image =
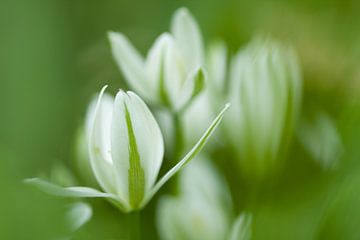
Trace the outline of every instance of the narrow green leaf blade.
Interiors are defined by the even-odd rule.
[[[115,195],[112,194],[104,193],[93,188],[87,187],[78,186],[70,187],[65,187],[65,188],[47,181],[42,179],[36,178],[32,178],[28,179],[25,179],[25,183],[35,186],[41,190],[51,195],[65,197],[69,197],[80,198],[84,197],[95,198],[93,197],[108,198],[117,199]]]
[[[145,206],[147,203],[162,186],[185,165],[190,161],[199,153],[206,143],[209,138],[213,133],[220,123],[226,111],[230,106],[228,102],[222,110],[214,120],[209,127],[202,136],[192,149],[186,154],[186,156],[171,169],[162,177],[148,193],[145,198],[143,202],[142,206]]]

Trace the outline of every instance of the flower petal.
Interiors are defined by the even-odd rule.
[[[114,32],[109,32],[108,36],[110,41],[113,56],[118,66],[122,72],[128,84],[135,90],[145,97],[152,98],[148,91],[148,85],[144,71],[145,64],[144,60],[140,54],[133,46],[127,38],[123,34]]]
[[[209,138],[213,133],[220,123],[223,117],[225,112],[230,106],[228,102],[222,110],[213,121],[209,127],[202,136],[192,149],[188,152],[184,158],[179,162],[163,176],[147,194],[142,205],[146,205],[147,203],[160,188],[175,174],[185,165],[190,161],[199,153],[206,143]]]
[[[164,76],[164,65],[166,49],[168,46],[170,41],[172,41],[172,37],[168,33],[164,33],[158,37],[155,42],[151,49],[149,50],[146,61],[146,71],[148,79],[147,79],[149,83],[149,87],[148,91],[154,95],[152,99],[157,102],[161,100],[166,102],[166,100],[162,99],[165,96],[162,96]]]
[[[343,152],[343,146],[341,138],[336,127],[335,123],[331,117],[326,113],[319,110],[313,116],[305,118],[304,116],[297,131],[298,137],[304,148],[312,157],[316,161],[325,169],[328,170],[335,169],[336,166],[338,166],[340,158]]]
[[[85,224],[85,223],[89,221],[92,216],[92,209],[90,205],[86,203],[81,202],[77,202],[73,204],[72,204],[69,209],[67,213],[67,219],[69,224],[70,230],[75,231]]]
[[[121,181],[121,191],[123,191],[126,199],[129,199],[130,206],[135,209],[139,207],[140,202],[142,201],[146,191],[150,190],[155,181],[163,159],[164,149],[163,139],[158,125],[150,111],[143,101],[135,94],[131,92],[126,92],[120,91],[116,97],[114,107],[114,116],[112,126],[112,154],[115,166]]]
[[[97,190],[93,188],[78,186],[70,187],[66,187],[64,188],[60,186],[38,178],[31,178],[29,179],[25,179],[25,183],[27,183],[33,185],[37,187],[41,190],[51,195],[59,196],[64,197],[69,197],[80,198],[84,197],[91,198],[97,197],[104,198],[111,198],[117,201],[117,197],[115,195],[108,193],[104,193]]]
[[[33,185],[37,187],[44,192],[51,195],[63,197],[80,198],[105,198],[117,207],[122,211],[127,212],[129,211],[128,206],[125,205],[123,200],[117,196],[113,194],[109,193],[105,193],[93,188],[80,186],[66,187],[62,187],[53,183],[37,178],[24,179],[25,183]]]
[[[218,173],[216,168],[212,164],[210,160],[202,154],[197,157],[197,160],[189,162],[189,167],[185,168],[181,173],[179,179],[180,188],[180,193],[185,196],[193,196],[195,195],[204,199],[208,202],[215,205],[219,205],[223,206],[223,211],[226,212],[231,209],[232,204],[231,200],[230,191],[224,178]]]
[[[222,95],[224,92],[226,84],[225,82],[226,78],[227,64],[227,50],[226,45],[222,42],[215,42],[210,46],[209,50],[207,66],[208,66],[207,71],[208,69],[209,86],[212,94]]]
[[[229,238],[229,240],[250,240],[251,238],[251,228],[252,216],[248,213],[242,213],[235,221],[232,226]]]
[[[166,49],[164,65],[164,77],[163,90],[165,94],[171,108],[176,108],[178,102],[181,96],[182,92],[182,88],[187,76],[186,73],[186,63],[182,57],[178,47],[174,41],[170,41]]]
[[[114,105],[112,102],[108,102],[109,106],[106,105],[102,100],[103,95],[105,90],[107,86],[102,88],[102,89],[99,95],[97,104],[94,116],[93,124],[89,139],[89,144],[88,148],[91,166],[95,176],[98,182],[104,191],[118,195],[120,199],[125,199],[121,192],[119,194],[118,188],[119,182],[114,171],[113,166],[113,161],[111,155],[109,154],[111,150],[110,137],[110,124],[112,120],[112,109],[109,109],[110,105]]]
[[[157,207],[157,212],[156,217],[158,232],[159,230],[160,239],[164,240],[167,239],[177,239],[175,240],[183,239],[184,235],[179,227],[180,224],[173,224],[179,222],[179,218],[184,215],[179,215],[179,212],[189,209],[187,208],[183,209],[183,205],[179,206],[179,201],[176,197],[166,196],[159,199]]]
[[[104,92],[101,98],[101,102],[97,111],[97,105],[99,100],[99,96],[91,102],[87,112],[86,119],[85,127],[86,135],[86,139],[88,142],[93,130],[96,115],[98,115],[97,123],[99,128],[98,127],[99,133],[99,137],[98,141],[100,150],[103,157],[107,162],[112,163],[110,151],[110,124],[111,124],[114,99],[112,96]]]
[[[179,8],[175,13],[172,20],[171,31],[175,38],[177,43],[180,48],[184,58],[186,59],[187,71],[192,70],[201,66],[202,66],[204,56],[203,52],[203,48],[202,37],[198,26],[196,21],[190,13],[186,8]]]
[[[182,113],[182,123],[184,127],[185,137],[186,146],[193,146],[202,135],[203,133],[211,123],[213,119],[217,116],[213,110],[214,109],[210,102],[213,96],[209,94],[209,91],[204,90],[186,107]],[[210,140],[207,145],[214,145],[218,144],[217,141]]]
[[[204,88],[206,79],[206,75],[203,69],[201,68],[200,68],[190,74],[188,78],[185,82],[183,87],[181,91],[181,95],[177,102],[176,103],[176,110],[180,110],[186,108],[192,101],[195,98],[201,93]]]
[[[199,239],[214,240],[225,239],[228,232],[229,224],[229,219],[226,213],[222,210],[221,205],[214,204],[207,199],[200,195],[182,195],[176,198],[167,196],[161,198],[158,204],[158,214],[157,221],[159,232],[161,239]]]

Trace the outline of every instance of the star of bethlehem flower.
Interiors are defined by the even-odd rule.
[[[114,58],[130,87],[147,101],[153,104],[166,106],[172,110],[178,111],[185,107],[194,97],[200,93],[204,85],[206,75],[203,66],[204,59],[202,38],[197,23],[186,8],[180,8],[173,16],[170,33],[163,33],[158,37],[145,58],[136,50],[127,38],[121,33],[110,32],[109,37]]]
[[[180,240],[184,239],[191,240],[200,240],[204,239],[211,240],[249,240],[251,233],[250,228],[251,216],[247,213],[242,213],[235,220],[232,213],[232,204],[229,191],[225,182],[211,164],[210,160],[203,156],[199,159],[191,163],[180,173],[179,184],[179,192],[178,196],[166,196],[161,198],[158,205],[157,224],[161,238],[164,240]]]
[[[90,132],[88,140],[88,149],[91,167],[98,183],[103,191],[88,187],[77,186],[64,188],[38,178],[28,179],[27,182],[34,184],[51,194],[70,197],[99,197],[107,199],[121,210],[127,212],[138,210],[142,209],[159,189],[176,173],[186,164],[197,155],[208,139],[220,123],[229,104],[222,110],[192,149],[179,162],[157,181],[158,173],[163,160],[164,150],[163,136],[157,123],[151,112],[141,98],[132,92],[119,91],[115,98],[105,93],[106,85],[101,91],[93,114],[88,114],[88,128]]]

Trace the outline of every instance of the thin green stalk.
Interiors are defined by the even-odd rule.
[[[173,157],[175,161],[181,160],[180,159],[183,153],[185,145],[184,135],[183,128],[181,121],[180,115],[179,113],[175,113],[173,114],[174,130],[174,153]]]
[[[128,240],[139,240],[141,239],[140,222],[140,211],[137,211],[127,214],[127,220],[128,228],[127,226],[128,236]]]

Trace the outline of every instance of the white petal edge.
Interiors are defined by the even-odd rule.
[[[93,212],[91,207],[89,204],[82,202],[78,202],[71,204],[67,213],[66,216],[67,221],[69,225],[69,228],[73,231],[75,231],[82,227],[85,224],[91,219]]]
[[[207,75],[206,71],[202,68],[199,68],[194,71],[190,73],[185,82],[181,90],[181,94],[175,106],[175,110],[178,111],[184,110],[192,101],[193,100],[203,91],[205,87],[205,83],[207,80]]]
[[[105,193],[93,188],[80,186],[66,187],[62,187],[60,186],[39,178],[30,178],[24,180],[24,183],[32,185],[38,188],[42,191],[50,195],[61,197],[80,198],[105,198],[111,203],[119,209],[124,212],[129,212],[128,206],[124,205],[123,201],[117,196],[113,194],[109,193]]]
[[[234,222],[231,228],[229,239],[230,240],[250,240],[251,238],[251,231],[252,215],[249,213],[243,213],[239,215]]]
[[[170,196],[163,196],[165,197],[161,197],[157,204],[156,221],[157,228],[160,236],[160,239],[164,240],[175,239],[181,239],[180,237],[179,231],[182,231],[179,228],[174,222],[178,221],[178,215],[174,207],[179,208],[178,199]]]
[[[151,199],[158,190],[175,174],[185,165],[197,155],[201,150],[206,143],[209,138],[213,133],[220,123],[226,111],[230,106],[230,103],[227,103],[220,113],[217,116],[199,140],[194,146],[186,155],[183,159],[179,162],[163,176],[147,194],[141,206],[145,206]]]
[[[111,153],[114,165],[113,164],[114,168],[117,185],[117,190],[119,194],[121,194],[126,201],[129,206],[129,189],[128,180],[130,164],[129,157],[129,139],[128,132],[125,115],[125,101],[128,97],[126,93],[121,89],[116,95],[114,103],[113,112],[113,119],[111,125]]]
[[[225,83],[227,71],[227,48],[224,42],[220,41],[222,42],[215,42],[209,47],[207,59],[208,66],[209,86],[211,87],[211,91],[216,91],[216,93],[222,93],[225,89]]]
[[[33,185],[37,187],[41,190],[51,195],[63,197],[83,198],[110,198],[116,200],[118,200],[116,196],[112,194],[106,193],[99,191],[96,189],[88,187],[77,186],[69,187],[65,187],[65,188],[47,181],[39,178],[31,178],[29,179],[25,179],[24,182],[28,184]]]
[[[146,78],[144,70],[145,65],[143,57],[140,54],[134,47],[131,43],[126,36],[121,33],[111,32],[111,31],[107,34],[110,41],[112,53],[115,60],[118,66],[122,72],[127,82],[131,87],[142,95],[151,98],[151,97],[148,93]]]
[[[203,64],[204,54],[202,38],[198,25],[196,21],[187,8],[182,7],[175,12],[172,20],[171,27],[171,31],[174,36],[176,41],[181,49],[181,51],[186,60],[188,69],[193,69],[199,67]]]
[[[180,98],[182,92],[181,89],[186,79],[187,75],[187,71],[185,70],[186,66],[186,59],[182,58],[182,53],[175,41],[169,41],[167,47],[166,47],[164,64],[163,68],[164,68],[163,90],[166,96],[168,103],[173,110],[176,107],[178,99]]]
[[[165,56],[166,50],[169,45],[172,40],[173,42],[172,36],[168,33],[162,33],[155,41],[155,42],[149,51],[147,56],[145,65],[145,69],[147,76],[147,80],[149,84],[149,87],[148,91],[153,95],[154,102],[161,101],[161,91],[163,91],[161,88],[164,83],[161,83],[161,81],[164,81],[164,68]]]
[[[113,169],[112,164],[105,160],[101,153],[101,148],[102,142],[100,141],[103,136],[103,129],[99,129],[102,127],[101,120],[101,111],[102,103],[101,105],[103,95],[107,87],[107,85],[102,88],[98,97],[98,101],[96,107],[94,115],[94,122],[90,134],[88,146],[88,150],[89,154],[91,167],[97,181],[104,191],[115,194],[120,197],[118,198],[124,199],[123,195],[118,192],[119,184]],[[113,159],[110,161],[113,162]]]

